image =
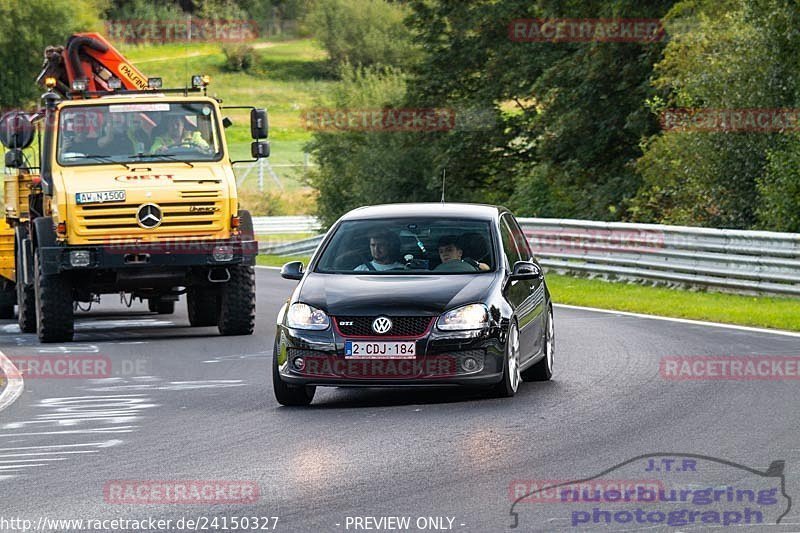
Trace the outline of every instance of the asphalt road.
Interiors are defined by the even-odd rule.
[[[272,270],[258,269],[257,332],[251,337],[218,337],[215,328],[189,328],[183,302],[173,316],[154,316],[140,303],[127,310],[108,296],[97,309],[79,316],[74,343],[40,346],[33,335],[20,334],[14,321],[0,323],[0,349],[12,359],[78,356],[110,363],[111,372],[79,379],[26,378],[23,394],[0,414],[0,531],[14,531],[9,519],[106,519],[278,516],[277,531],[353,531],[394,522],[356,521],[356,517],[411,517],[409,530],[500,531],[510,528],[516,486],[537,486],[532,480],[580,480],[601,474],[610,479],[652,479],[678,475],[673,472],[642,472],[642,459],[614,472],[614,466],[638,456],[663,452],[679,458],[694,454],[710,457],[691,479],[694,484],[712,483],[712,466],[714,483],[752,484],[753,472],[712,462],[713,457],[765,472],[773,461],[784,460],[785,493],[795,501],[794,509],[781,499],[782,511],[763,516],[765,524],[783,513],[780,525],[751,527],[747,530],[800,531],[800,383],[796,380],[665,380],[659,373],[659,359],[668,356],[800,356],[800,338],[561,308],[555,310],[557,347],[555,379],[547,383],[524,383],[513,399],[485,399],[480,392],[453,390],[319,389],[310,408],[284,408],[274,402],[270,374],[275,315],[294,285]],[[259,489],[255,503],[179,504],[114,503],[107,494],[114,480],[219,480],[253,482]],[[515,505],[520,530],[661,530],[668,526],[642,523],[576,523],[574,509],[566,504],[521,502]],[[712,525],[695,523],[680,530],[708,530]]]

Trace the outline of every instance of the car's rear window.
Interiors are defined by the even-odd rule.
[[[489,221],[469,219],[427,217],[411,218],[373,219],[346,221],[339,225],[317,264],[316,271],[323,273],[388,274],[435,274],[477,274],[495,271],[496,265]]]

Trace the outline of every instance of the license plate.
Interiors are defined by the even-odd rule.
[[[126,199],[126,194],[124,190],[117,190],[115,191],[106,191],[86,192],[76,193],[76,203],[79,204],[116,202],[124,202]]]
[[[408,342],[364,341],[345,341],[345,357],[352,359],[366,359],[381,358],[404,359],[415,359],[415,354],[416,342],[412,341]]]

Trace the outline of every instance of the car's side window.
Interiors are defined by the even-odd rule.
[[[522,256],[522,260],[528,261],[532,259],[533,255],[529,243],[517,221],[513,216],[508,215],[504,218],[508,223],[513,237],[518,249]]]
[[[515,243],[513,235],[508,225],[505,217],[503,217],[500,222],[500,229],[503,248],[509,262],[509,266],[513,268],[513,265],[522,259]]]

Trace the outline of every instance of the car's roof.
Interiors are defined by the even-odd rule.
[[[410,203],[388,204],[360,207],[349,212],[343,216],[341,220],[375,219],[379,218],[441,216],[459,218],[466,218],[488,220],[494,219],[507,210],[503,207],[483,204],[449,203],[433,202],[429,203]]]

